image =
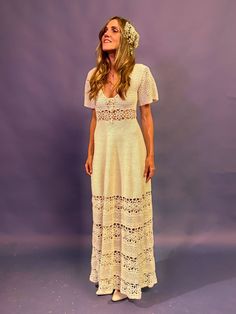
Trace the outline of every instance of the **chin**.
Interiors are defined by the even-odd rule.
[[[110,50],[114,50],[116,48],[110,47],[103,47],[103,50],[106,51]]]
[[[117,48],[103,48],[101,49],[105,52],[112,52],[116,51]]]

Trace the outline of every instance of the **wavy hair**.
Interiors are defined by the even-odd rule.
[[[110,63],[107,52],[102,50],[102,37],[105,32],[106,27],[108,23],[112,20],[116,19],[120,25],[121,31],[120,44],[117,50],[114,63],[114,67],[118,74],[118,81],[116,85],[117,94],[124,100],[128,89],[130,85],[130,75],[134,67],[135,63],[135,59],[134,54],[131,54],[130,47],[127,39],[123,36],[125,24],[130,21],[124,18],[117,16],[113,16],[115,17],[110,18],[100,31],[99,34],[99,39],[100,41],[96,49],[97,55],[96,68],[90,80],[90,85],[89,98],[90,100],[97,97],[99,91],[104,85],[107,82],[108,74],[110,70]]]

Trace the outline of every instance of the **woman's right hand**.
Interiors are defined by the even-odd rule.
[[[91,176],[92,172],[92,168],[93,156],[88,156],[85,164],[85,169],[87,174]]]

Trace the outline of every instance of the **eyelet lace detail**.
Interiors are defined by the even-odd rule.
[[[97,119],[98,121],[102,120],[107,121],[114,120],[118,120],[135,119],[136,117],[136,110],[132,109],[118,109],[120,108],[115,109],[111,108],[112,109],[102,110],[97,110],[96,113]]]
[[[93,222],[92,245],[91,267],[90,280],[99,283],[99,292],[105,293],[114,291],[112,289],[118,289],[125,294],[131,299],[141,299],[141,287],[152,287],[157,281],[155,269],[154,250],[153,252],[154,242],[152,227],[152,209],[151,190],[139,198],[128,198],[121,196],[112,196],[108,197],[92,195],[93,209]]]

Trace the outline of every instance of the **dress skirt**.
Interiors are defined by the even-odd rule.
[[[155,270],[153,223],[151,180],[147,182],[143,175],[145,166],[146,148],[142,132],[136,117],[129,116],[126,110],[126,116],[119,119],[98,119],[94,135],[94,145],[93,172],[91,177],[92,199],[92,213],[93,217],[91,266],[90,281],[99,284],[99,293],[112,293],[113,289],[118,289],[132,299],[140,299],[142,294],[141,287],[151,287],[158,282]]]

